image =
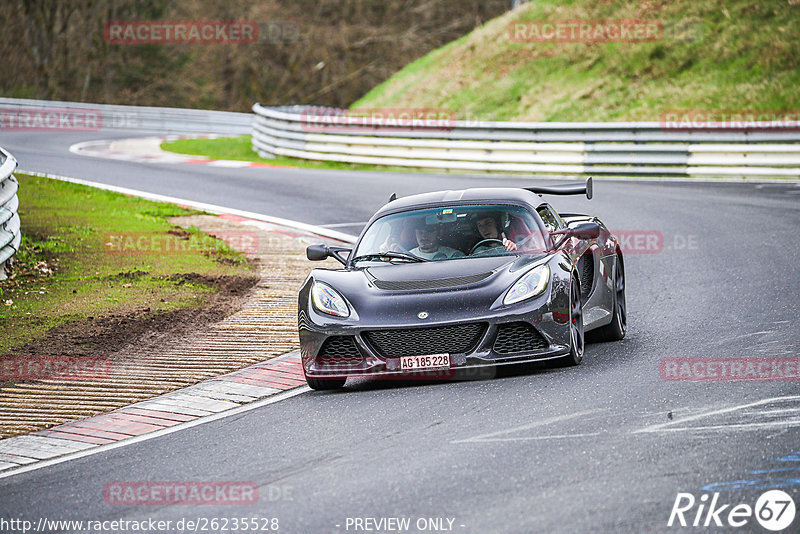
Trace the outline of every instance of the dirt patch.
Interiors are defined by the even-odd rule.
[[[191,233],[184,229],[179,227],[177,227],[167,231],[168,234],[180,237],[187,240],[191,237]]]
[[[255,286],[259,279],[255,276],[207,276],[194,273],[172,275],[169,279],[178,284],[189,282],[213,287],[215,291],[208,303],[196,308],[187,308],[156,314],[151,313],[148,307],[100,317],[92,317],[52,328],[40,339],[23,345],[0,356],[0,360],[11,357],[107,357],[131,344],[140,344],[147,338],[153,338],[157,332],[159,339],[178,337],[207,325],[221,320],[241,308],[249,290]],[[133,279],[146,275],[146,271],[120,273],[117,277],[124,279]],[[9,383],[0,381],[1,386]]]

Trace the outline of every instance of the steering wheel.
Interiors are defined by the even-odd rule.
[[[502,246],[504,244],[502,239],[498,239],[490,238],[488,239],[484,239],[478,242],[474,245],[471,248],[468,254],[468,255],[472,255],[478,247],[484,244],[488,244],[490,242],[496,243]]]

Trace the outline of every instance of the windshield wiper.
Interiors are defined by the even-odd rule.
[[[360,260],[378,258],[401,259],[416,262],[427,262],[429,260],[407,253],[392,251],[383,252],[361,255],[353,258],[352,263]]]

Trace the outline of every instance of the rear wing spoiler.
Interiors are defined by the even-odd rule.
[[[591,200],[593,196],[593,192],[592,177],[589,177],[585,184],[561,184],[549,186],[539,186],[523,188],[525,189],[539,195],[547,194],[554,195],[580,195],[585,194],[587,199]]]

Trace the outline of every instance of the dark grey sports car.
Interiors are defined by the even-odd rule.
[[[625,281],[623,257],[618,241],[595,216],[558,213],[542,199],[542,194],[583,194],[592,198],[592,178],[584,184],[526,188],[489,188],[434,192],[390,200],[369,221],[352,250],[322,245],[307,247],[309,260],[337,259],[344,266],[339,269],[314,269],[299,292],[299,331],[303,369],[309,385],[315,389],[342,388],[348,376],[387,375],[399,377],[512,364],[552,359],[567,365],[579,365],[583,356],[585,331],[594,330],[597,339],[622,340],[626,331]]]

